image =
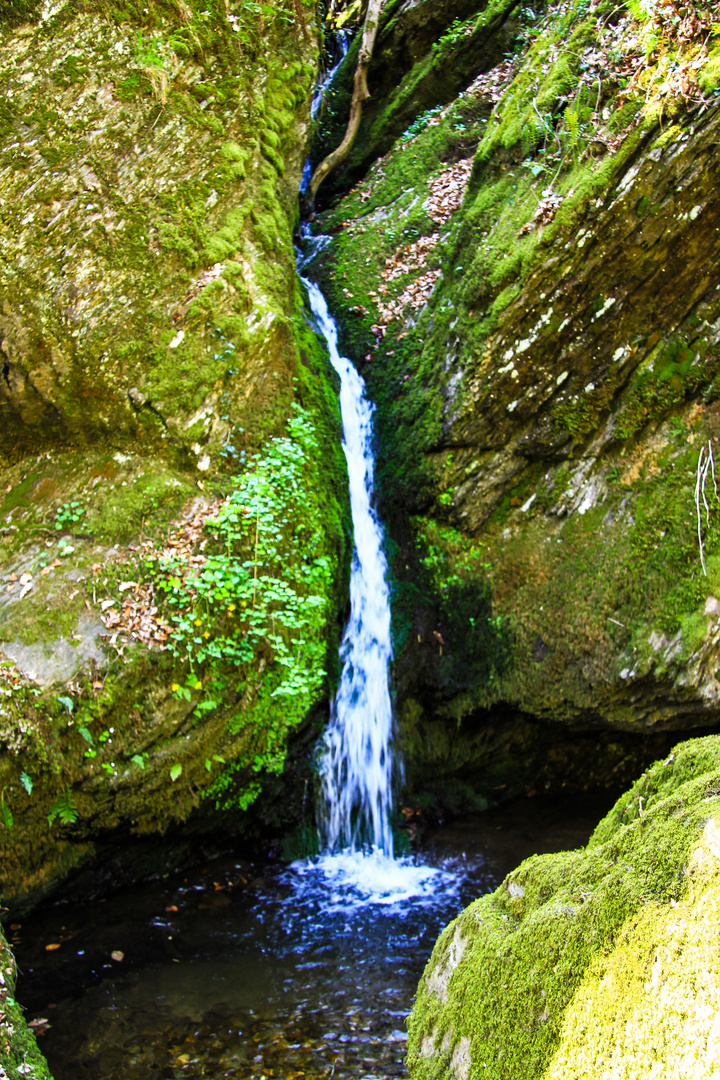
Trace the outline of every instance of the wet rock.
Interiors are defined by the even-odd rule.
[[[517,11],[524,46],[513,63],[474,67],[475,78],[463,94],[402,136],[356,188],[325,214],[319,228],[334,235],[317,259],[350,354],[368,357],[368,386],[377,404],[378,487],[394,545],[396,667],[401,737],[411,786],[440,798],[457,783],[488,797],[529,786],[625,781],[682,733],[715,729],[719,635],[712,598],[718,595],[720,563],[712,524],[720,510],[707,466],[698,545],[697,476],[719,435],[720,297],[713,269],[720,255],[719,112],[704,105],[704,79],[715,79],[717,47],[705,51],[702,34],[693,38],[694,74],[684,89],[673,83],[671,128],[660,123],[668,104],[628,87],[623,72],[641,68],[641,28],[627,12],[610,26],[598,9]],[[570,154],[572,102],[589,94],[583,146]],[[432,214],[432,192],[456,184],[443,226]],[[564,49],[569,26],[584,44],[574,61]],[[554,80],[565,61],[573,69],[567,97]],[[426,275],[434,277],[431,291],[419,297]],[[600,76],[600,56],[613,77]]]
[[[143,5],[15,5],[0,25],[0,263],[0,782],[5,808],[0,834],[0,897],[4,905],[30,906],[91,860],[100,877],[145,875],[152,860],[140,845],[115,850],[113,836],[170,834],[192,816],[198,833],[216,830],[218,814],[230,813],[236,823],[262,794],[267,737],[273,730],[271,793],[258,834],[283,835],[301,804],[306,776],[281,766],[292,733],[301,743],[324,696],[325,652],[337,635],[344,594],[346,475],[330,369],[321,346],[301,315],[292,238],[318,48],[296,4],[276,4],[260,30],[250,14],[244,23],[225,7],[150,3]],[[161,581],[172,563],[184,578],[201,570],[217,538],[208,524],[253,458],[285,434],[300,398],[319,440],[310,456],[319,466],[281,546],[283,570],[305,566],[305,546],[297,561],[284,541],[302,535],[315,510],[320,549],[328,542],[327,576],[317,591],[315,661],[300,650],[311,674],[304,705],[296,698],[266,723],[280,671],[269,640],[234,656],[218,679],[172,646],[172,594]],[[195,645],[213,647],[244,615],[239,601],[223,605],[216,626],[192,631]],[[189,628],[194,598],[184,597]]]
[[[100,639],[106,632],[104,624],[96,617],[81,618],[69,639],[61,637],[48,641],[27,646],[18,640],[3,644],[3,651],[23,676],[44,689],[58,683],[66,683],[81,669],[93,662],[99,669],[105,666],[106,658]]]

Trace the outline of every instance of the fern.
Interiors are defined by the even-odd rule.
[[[73,801],[70,791],[69,790],[58,797],[48,816],[48,822],[51,827],[56,819],[60,819],[61,824],[66,825],[71,825],[78,819],[78,811]]]
[[[654,0],[627,0],[627,6],[631,14],[636,21],[640,23],[644,23],[655,14],[656,10]]]

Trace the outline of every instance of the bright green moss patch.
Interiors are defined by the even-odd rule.
[[[662,117],[646,103],[659,102],[658,85],[684,64],[669,33],[646,53],[645,31],[629,11],[604,3],[549,4],[524,34],[516,57],[477,77],[449,107],[432,103],[317,227],[333,236],[318,258],[323,285],[342,323],[343,346],[361,366],[375,402],[380,503],[390,528],[398,679],[413,700],[427,702],[427,714],[491,725],[490,709],[507,707],[546,721],[586,722],[588,715],[632,728],[683,716],[683,723],[706,722],[715,623],[704,611],[719,591],[700,566],[693,492],[699,451],[717,436],[718,353],[714,333],[719,301],[710,283],[719,254],[717,203],[711,178],[717,114],[690,110],[699,93],[691,70]],[[503,634],[488,636],[481,655],[464,656],[468,644],[439,581],[425,579],[419,569],[428,536],[448,579],[460,575],[485,631],[499,617]],[[709,559],[716,559],[718,509],[713,492],[702,535]],[[478,559],[462,569],[453,530]],[[699,38],[686,47],[693,63],[705,63]],[[447,200],[447,213],[437,211],[436,190]]]
[[[97,851],[96,836],[121,826],[142,833],[162,831],[196,813],[208,825],[218,798],[237,822],[271,775],[282,776],[290,740],[318,717],[337,677],[337,642],[347,585],[350,529],[335,377],[323,346],[308,324],[294,265],[292,236],[316,58],[312,5],[109,0],[101,4],[67,3],[46,23],[32,21],[16,36],[0,18],[0,215],[0,329],[5,347],[0,398],[0,555],[6,569],[0,606],[0,741],[0,788],[13,826],[0,825],[2,897],[17,907],[34,903]],[[180,597],[191,554],[196,578]],[[31,191],[31,203],[18,215],[16,200]]]
[[[409,1065],[412,1078],[456,1078],[459,1060],[467,1080],[491,1074],[499,1080],[525,1077],[596,1076],[591,1064],[624,1067],[629,1060],[647,1066],[643,1043],[655,1048],[649,1059],[670,1066],[692,1052],[697,1037],[708,1035],[712,1013],[696,1007],[693,988],[696,972],[690,956],[676,964],[682,942],[694,940],[693,930],[714,907],[718,884],[715,817],[720,813],[720,741],[714,736],[679,745],[666,761],[654,765],[611,813],[612,831],[602,822],[586,850],[531,858],[510,875],[496,892],[473,903],[441,936],[423,978],[410,1020]],[[707,944],[695,943],[691,949],[709,956],[718,932],[712,916]],[[655,979],[658,995],[647,994],[647,979]],[[717,977],[714,961],[706,969],[709,981]],[[652,1040],[658,1029],[668,1037]]]
[[[288,318],[292,259],[290,234],[295,205],[280,180],[289,155],[295,170],[313,72],[313,45],[293,28],[299,6],[274,5],[229,13],[224,4],[108,4],[103,6],[65,5],[51,25],[29,26],[25,39],[2,36],[5,146],[18,139],[18,116],[29,126],[22,174],[17,153],[0,147],[0,212],[30,187],[34,203],[20,226],[6,222],[2,234],[3,333],[12,344],[13,358],[0,400],[5,455],[17,458],[44,439],[47,445],[136,437],[186,464],[190,445],[213,443],[212,432],[223,432],[216,405],[222,391],[242,403],[251,395],[267,340],[266,314]],[[221,364],[213,334],[234,319],[235,364]],[[257,281],[253,265],[264,258],[274,262],[283,248],[285,274]],[[280,56],[288,73],[267,87],[268,70]],[[221,278],[225,261],[242,259],[241,273]],[[83,92],[91,71],[103,93],[88,96]],[[273,160],[261,155],[257,134],[262,131]],[[205,429],[198,440],[195,413],[204,409]],[[95,132],[92,155],[82,134],[89,126]],[[255,401],[245,420],[263,414]],[[37,372],[30,391],[28,370]]]

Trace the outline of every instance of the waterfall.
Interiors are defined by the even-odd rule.
[[[326,340],[332,365],[341,380],[340,403],[343,428],[343,447],[347,461],[354,544],[350,586],[351,614],[342,639],[340,654],[342,673],[320,754],[323,804],[319,812],[321,839],[324,852],[317,864],[301,873],[319,870],[337,885],[340,881],[371,902],[395,903],[424,892],[438,871],[412,865],[408,859],[394,860],[391,822],[393,770],[401,767],[392,752],[393,723],[388,670],[392,654],[387,564],[383,551],[383,530],[373,508],[372,403],[367,400],[363,380],[351,362],[338,352],[337,329],[318,285],[303,278],[319,329]],[[338,34],[339,63],[319,82],[311,114],[316,117],[324,92],[349,46],[348,34]],[[300,269],[331,241],[327,235],[310,239],[308,226],[302,228],[306,254],[297,261]],[[300,190],[305,192],[311,177],[311,166],[307,161]]]
[[[387,566],[383,550],[383,531],[372,506],[373,486],[372,419],[373,407],[366,397],[363,380],[351,362],[339,354],[336,328],[319,287],[305,280],[312,310],[327,344],[332,365],[341,379],[340,404],[343,427],[343,447],[347,461],[354,542],[350,589],[351,612],[341,645],[342,674],[324,740],[324,750],[321,762],[324,805],[321,809],[321,834],[326,851],[333,852],[348,849],[352,852],[368,847],[393,859],[393,842],[390,818],[392,806],[392,714],[388,669],[391,657],[390,612]]]

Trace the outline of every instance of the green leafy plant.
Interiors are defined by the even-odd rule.
[[[417,117],[400,138],[400,142],[407,142],[411,140],[421,133],[430,123],[433,117],[442,111],[442,105],[428,110],[424,113]]]
[[[0,795],[0,823],[8,830],[12,829],[14,825],[14,819],[10,808],[5,801],[5,790]]]
[[[26,772],[22,772],[20,776],[20,781],[29,796],[32,792],[33,788],[33,783],[31,778]]]
[[[60,530],[71,527],[77,524],[85,513],[85,510],[77,499],[64,503],[57,509],[55,517],[55,529]]]
[[[58,817],[62,825],[71,825],[78,819],[78,811],[75,805],[69,790],[59,796],[48,815],[48,822],[51,827]]]
[[[212,674],[251,664],[260,653],[272,660],[281,674],[272,696],[298,699],[308,705],[324,679],[325,642],[319,631],[324,624],[332,570],[327,556],[312,554],[321,548],[320,521],[297,513],[318,452],[317,435],[306,411],[297,405],[288,425],[288,436],[273,439],[237,478],[235,491],[229,496],[216,518],[206,523],[216,542],[201,572],[192,575],[182,563],[167,563],[159,585],[166,591],[174,625],[171,647],[177,658],[187,662],[189,672],[184,685],[173,683],[174,694],[188,701],[206,685],[213,685]],[[212,696],[195,707],[201,713],[216,706]],[[211,672],[209,681],[198,677],[203,668]]]

